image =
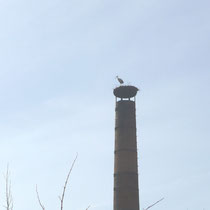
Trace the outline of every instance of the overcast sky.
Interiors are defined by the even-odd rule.
[[[115,101],[112,91],[118,85],[115,76],[119,75],[128,84],[134,85],[141,89],[137,97],[137,119],[141,210],[164,196],[164,201],[155,206],[153,210],[210,210],[210,127],[210,93],[210,0],[178,0],[174,1],[162,0],[75,0],[0,0],[0,160],[0,207],[4,204],[4,173],[9,163],[11,173],[14,210],[40,210],[36,197],[35,188],[38,184],[40,196],[47,210],[59,210],[58,196],[61,192],[65,178],[73,160],[78,152],[78,159],[71,175],[63,210],[83,210],[90,205],[92,210],[113,210],[114,122],[115,115],[114,111]]]

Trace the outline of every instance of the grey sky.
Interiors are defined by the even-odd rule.
[[[137,111],[141,208],[145,207],[165,196],[164,201],[153,208],[157,210],[197,210],[210,209],[209,191],[210,181],[210,133],[209,129],[210,117],[209,105],[210,53],[210,2],[206,0],[195,1],[183,0],[170,1],[162,0],[136,1],[86,0],[38,0],[34,1],[18,0],[0,1],[0,138],[0,173],[6,172],[7,163],[10,163],[15,210],[35,210],[39,208],[36,198],[35,185],[38,184],[41,198],[48,209],[58,209],[59,202],[58,197],[62,190],[63,183],[70,166],[77,152],[79,156],[70,180],[70,184],[66,194],[65,209],[84,210],[90,203],[95,210],[112,209],[113,187],[114,114],[114,98],[112,91],[117,84],[114,76],[119,75],[129,84],[135,85],[141,89],[137,98]],[[4,180],[3,175],[0,181],[0,202],[3,206]]]

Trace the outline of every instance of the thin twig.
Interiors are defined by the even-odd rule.
[[[163,200],[165,198],[163,198],[159,200],[153,204],[149,206],[145,209],[143,210],[147,210],[155,205]]]
[[[77,153],[76,157],[73,162],[66,178],[63,189],[62,196],[59,196],[59,197],[61,204],[60,203],[61,207],[60,205],[60,210],[63,210],[63,206],[64,200],[66,189],[68,182],[69,178],[73,168],[78,156],[78,155]]]
[[[5,191],[6,195],[6,206],[3,206],[7,209],[5,210],[13,210],[13,200],[11,190],[11,183],[9,170],[9,166],[7,166],[7,171],[5,175],[5,180],[6,184],[5,188],[6,187]]]
[[[90,205],[85,209],[87,210],[92,206]]]
[[[36,189],[37,197],[39,204],[42,209],[43,210],[45,210],[45,208],[40,199],[39,193],[38,192],[38,188],[36,184]]]

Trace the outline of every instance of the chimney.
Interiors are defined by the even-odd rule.
[[[115,121],[115,139],[114,172],[114,210],[139,210],[139,200],[138,177],[138,171],[137,148],[136,125],[135,101],[135,97],[139,88],[132,86],[121,86],[114,89],[114,94],[116,98]]]

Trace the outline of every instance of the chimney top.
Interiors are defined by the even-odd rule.
[[[115,88],[113,92],[116,97],[121,98],[130,98],[135,97],[137,93],[140,90],[134,86],[120,86],[116,88]]]

